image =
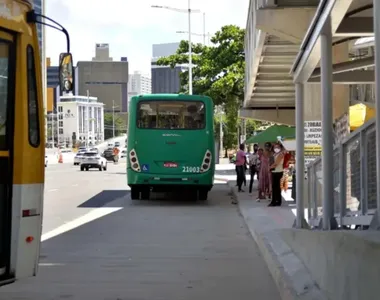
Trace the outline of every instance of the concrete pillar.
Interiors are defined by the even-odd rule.
[[[304,89],[304,97],[305,101],[304,106],[304,122],[313,121],[322,121],[321,106],[321,86],[318,84],[305,84]],[[345,113],[348,113],[349,109],[349,85],[335,84],[333,86],[333,121],[340,117]],[[348,43],[342,43],[333,47],[332,59],[334,64],[349,60],[348,59],[349,51]],[[317,195],[321,195],[317,199],[318,208],[322,206],[322,187],[318,179],[317,190]],[[306,161],[311,161],[307,147],[308,135],[307,130],[305,125],[305,155]],[[347,195],[351,195],[350,188],[350,179],[347,182]],[[308,207],[307,197],[304,197],[305,201],[304,202],[305,207]],[[348,167],[347,172],[350,172]],[[322,138],[320,137],[320,143]],[[350,176],[346,177],[350,178]]]

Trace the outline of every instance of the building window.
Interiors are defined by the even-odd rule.
[[[63,121],[59,121],[59,127],[63,127]]]
[[[63,128],[59,128],[59,134],[62,135],[63,133]]]
[[[40,144],[40,138],[38,106],[37,89],[35,64],[34,55],[34,50],[32,46],[28,45],[27,50],[27,74],[28,96],[28,119],[29,141],[30,145],[37,148]]]
[[[61,106],[58,107],[58,112],[62,112],[61,113],[63,112],[63,107]]]
[[[63,115],[61,114],[59,114],[59,120],[63,120]]]

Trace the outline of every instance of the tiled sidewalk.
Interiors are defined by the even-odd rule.
[[[282,299],[300,299],[304,300],[308,299],[319,300],[326,299],[317,286],[311,276],[309,272],[301,261],[281,237],[281,230],[292,228],[295,218],[294,212],[296,205],[291,196],[291,189],[283,193],[283,203],[281,207],[268,207],[269,200],[256,201],[257,195],[257,181],[255,182],[252,195],[248,195],[248,185],[245,189],[245,192],[241,193],[237,192],[236,181],[229,181],[228,184],[234,197],[237,201],[239,210],[244,219],[249,230],[252,236],[258,245],[272,275],[279,289]]]

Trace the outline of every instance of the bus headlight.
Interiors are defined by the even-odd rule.
[[[202,173],[208,171],[210,169],[212,160],[212,155],[210,151],[208,150],[207,150],[204,156],[201,167],[200,172]]]
[[[137,172],[141,172],[141,170],[137,155],[136,151],[133,148],[129,153],[129,158],[130,164],[132,169]]]

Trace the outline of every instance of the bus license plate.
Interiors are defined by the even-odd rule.
[[[195,167],[183,166],[182,168],[182,172],[187,173],[199,173],[200,171],[200,167]]]
[[[165,168],[177,168],[178,166],[178,164],[174,162],[165,162],[164,165]]]

